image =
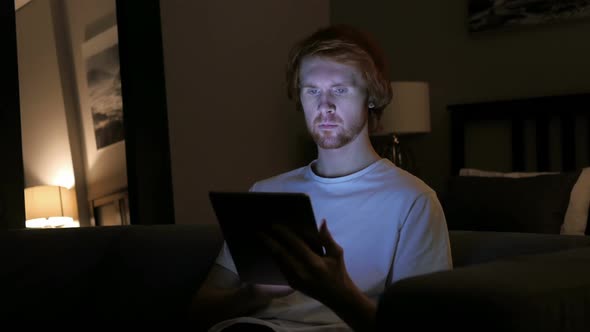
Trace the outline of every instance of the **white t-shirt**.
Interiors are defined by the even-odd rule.
[[[376,301],[388,285],[403,278],[452,268],[452,263],[448,231],[444,214],[435,192],[418,178],[397,167],[387,159],[382,159],[355,173],[338,178],[326,178],[316,175],[311,168],[313,164],[255,183],[250,190],[262,192],[303,192],[310,196],[318,228],[322,219],[326,219],[328,228],[334,239],[344,249],[344,260],[351,279],[367,296]],[[321,303],[297,291],[287,296],[272,301],[270,306],[248,318],[237,318],[216,324],[210,331],[216,331],[235,322],[256,322],[272,327],[277,331],[351,331],[340,318]],[[238,274],[225,243],[215,263]]]

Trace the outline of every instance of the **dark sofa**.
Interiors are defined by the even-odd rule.
[[[65,321],[65,317],[85,317],[96,324],[112,321],[126,321],[135,325],[165,322],[179,326],[185,321],[190,300],[214,260],[223,240],[216,224],[190,225],[117,226],[70,229],[25,229],[0,232],[1,290],[1,317],[5,319],[38,320],[46,324]],[[501,331],[587,331],[590,302],[590,237],[540,234],[450,231],[455,269],[401,280],[392,286],[379,303],[378,318],[380,329],[386,331],[416,329],[423,327],[454,328],[463,325],[479,331],[494,327]]]
[[[431,329],[488,331],[590,331],[590,237],[584,236],[498,232],[450,231],[455,270],[402,279],[392,286],[382,298],[378,309],[378,321],[383,332],[394,326],[403,331],[409,330],[426,331]]]
[[[72,317],[83,317],[95,322],[124,321],[140,323],[157,322],[181,322],[186,316],[191,297],[213,262],[222,242],[221,234],[216,227],[208,225],[164,225],[144,226],[135,225],[54,229],[29,229],[0,231],[1,292],[0,318],[22,319],[61,323]]]

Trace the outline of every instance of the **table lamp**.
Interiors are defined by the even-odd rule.
[[[370,133],[373,136],[385,136],[389,137],[388,152],[388,157],[398,166],[407,170],[411,161],[407,160],[409,156],[403,150],[400,144],[399,136],[405,135],[427,133],[431,131],[430,118],[429,86],[427,82],[409,81],[393,81],[391,85],[393,93],[392,101],[383,111]]]
[[[79,227],[78,214],[75,191],[74,189],[68,189],[64,187],[48,185],[30,187],[25,189],[25,204],[26,228],[50,228],[73,227]]]

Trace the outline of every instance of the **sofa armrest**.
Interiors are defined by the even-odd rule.
[[[438,330],[456,329],[463,327],[480,331],[590,331],[590,248],[580,248],[551,253],[513,257],[498,261],[459,268],[403,279],[393,284],[382,296],[378,305],[377,320],[380,331],[405,330],[425,330],[431,328]]]

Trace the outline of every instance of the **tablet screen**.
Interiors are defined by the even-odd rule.
[[[323,255],[323,249],[320,243],[318,229],[309,197],[303,193],[253,192],[230,192],[210,191],[209,196],[216,216],[228,248],[236,266],[241,280],[245,282],[276,285],[284,285],[288,284],[267,249],[255,234],[261,230],[269,230],[272,224],[283,224],[305,241],[311,249],[319,255]]]

